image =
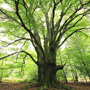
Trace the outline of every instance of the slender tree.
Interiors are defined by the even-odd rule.
[[[75,33],[81,31],[81,30],[90,29],[86,27],[89,24],[83,25],[81,27],[80,23],[82,23],[83,24],[86,19],[86,16],[89,15],[89,10],[90,10],[89,6],[90,4],[90,0],[0,0],[0,5],[1,3],[0,10],[0,26],[3,27],[3,28],[0,33],[5,34],[3,35],[9,36],[8,38],[12,40],[14,37],[13,42],[2,41],[0,41],[4,43],[4,46],[2,47],[6,47],[16,43],[23,43],[22,48],[15,52],[8,55],[4,56],[1,57],[0,60],[8,57],[15,54],[25,53],[25,57],[29,56],[38,67],[38,81],[44,83],[48,84],[46,85],[51,85],[53,86],[57,82],[56,77],[56,72],[64,67],[66,65],[57,65],[56,62],[56,57],[57,49],[71,36]],[[37,56],[37,60],[32,56],[30,52],[29,52],[24,48],[24,45],[27,45],[28,49],[30,48],[28,43],[29,43],[31,42],[36,52]],[[8,9],[2,6],[4,5],[8,6]]]
[[[69,59],[69,65],[71,68],[72,74],[74,75],[72,75],[75,79],[73,80],[78,81],[78,78],[80,78],[80,75],[84,75],[85,79],[86,79],[87,76],[90,77],[89,74],[90,76],[89,72],[90,74],[89,69],[89,64],[90,66],[89,61],[89,51],[88,53],[89,47],[89,35],[85,33],[87,33],[86,30],[83,34],[79,33],[74,34],[72,37],[70,37],[67,43],[67,46],[69,46],[65,48],[65,52],[67,52],[67,57],[66,55],[67,59],[68,61]]]

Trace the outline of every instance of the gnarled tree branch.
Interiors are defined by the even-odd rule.
[[[0,59],[1,60],[8,57],[18,53],[21,53],[22,51],[18,52],[15,52],[5,56],[1,58]]]
[[[66,37],[58,47],[59,48],[67,39],[75,33],[83,29],[90,29],[90,28],[81,28],[79,29],[78,29],[73,32]]]
[[[33,61],[34,63],[38,64],[38,63],[33,57],[30,53],[27,52],[22,50],[23,53],[25,53],[30,56],[30,57]]]
[[[66,62],[64,65],[60,65],[56,66],[55,70],[57,71],[58,70],[63,69],[66,64]]]
[[[8,47],[8,46],[13,44],[19,41],[24,40],[30,40],[30,38],[21,38],[19,39],[18,39],[10,43],[8,43],[4,41],[0,40],[2,42],[6,43],[8,45],[5,46],[1,46],[4,47]]]

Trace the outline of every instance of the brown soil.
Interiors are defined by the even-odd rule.
[[[80,82],[78,83],[71,83],[65,84],[63,85],[69,86],[75,88],[75,90],[90,90],[90,83],[81,82],[83,83]]]
[[[37,90],[37,87],[31,86],[33,87],[28,87],[28,89],[23,89],[23,87],[27,86],[27,83],[13,83],[4,82],[0,83],[0,90]],[[65,86],[69,86],[75,88],[72,90],[90,90],[90,83],[67,83],[69,84],[64,84]],[[48,90],[57,90],[54,88],[50,89]],[[60,90],[59,88],[58,90]]]

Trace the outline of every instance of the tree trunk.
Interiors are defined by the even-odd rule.
[[[40,51],[40,49],[41,48],[36,45],[35,49],[37,53],[37,59],[38,65],[37,63],[38,67],[38,81],[44,85],[51,86],[56,86],[57,85],[56,72],[61,69],[63,69],[63,68],[65,65],[66,64],[62,65],[56,65],[56,54],[57,50],[56,47],[57,49],[55,42],[51,42],[48,47],[47,39],[45,39],[44,46],[44,54],[41,49]]]
[[[56,77],[56,72],[61,69],[63,69],[63,68],[65,65],[66,64],[62,65],[56,65],[52,63],[45,63],[43,64],[38,64],[38,81],[44,85],[51,86],[55,86],[59,84]]]
[[[47,84],[45,85],[51,86],[55,85],[56,81],[57,83],[56,74],[56,66],[52,64],[48,63],[46,64],[38,65],[38,81],[42,83],[43,84]]]

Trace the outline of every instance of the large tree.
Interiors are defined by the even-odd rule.
[[[57,65],[56,62],[56,57],[57,49],[72,35],[77,32],[88,29],[88,21],[85,23],[84,21],[88,20],[87,17],[85,17],[89,15],[89,10],[90,10],[89,6],[90,4],[90,0],[0,0],[0,5],[1,3],[0,10],[0,27],[4,27],[3,28],[0,33],[2,33],[6,35],[7,37],[9,34],[10,38],[7,38],[13,40],[13,42],[1,41],[8,45],[5,46],[4,44],[4,47],[8,46],[17,42],[20,43],[21,43],[25,42],[23,45],[23,47],[17,51],[8,55],[4,56],[1,57],[0,60],[8,57],[15,54],[25,53],[25,57],[28,56],[29,56],[38,67],[38,81],[44,83],[45,83],[48,85],[54,85],[56,82],[56,72],[64,67],[66,65]],[[23,48],[26,42],[24,41],[26,41],[32,43],[37,55],[37,60],[32,56],[30,52],[29,52]],[[6,9],[4,6],[3,8],[3,5],[6,5],[10,8]],[[83,24],[84,22],[84,25],[80,25]],[[11,38],[14,37],[14,39]]]

